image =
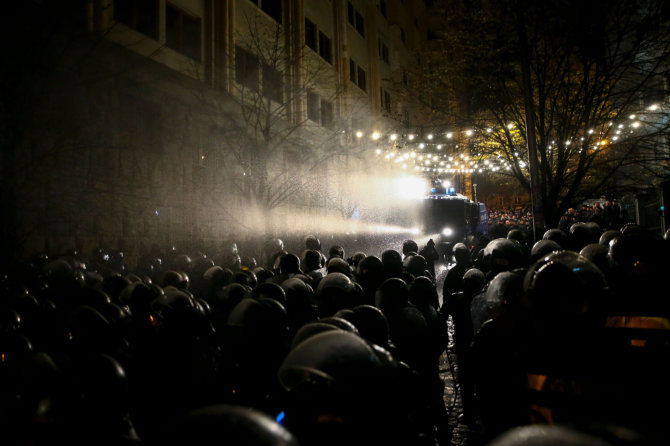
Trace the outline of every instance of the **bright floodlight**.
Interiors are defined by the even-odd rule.
[[[408,175],[404,175],[393,180],[393,187],[392,194],[399,199],[409,200],[420,199],[424,197],[428,190],[428,184],[426,179],[416,176]]]
[[[452,235],[454,230],[448,227],[444,227],[446,228],[443,228],[442,233],[443,235],[448,237]]]

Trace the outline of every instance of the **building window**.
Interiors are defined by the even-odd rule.
[[[331,128],[333,124],[333,103],[322,98],[321,101],[321,123],[324,127]]]
[[[166,3],[166,46],[179,52],[194,60],[201,61],[201,19],[197,17],[192,16],[169,3]]]
[[[356,10],[351,2],[348,2],[347,7],[347,18],[349,23],[364,37],[365,35],[365,26],[363,16]]]
[[[366,91],[366,73],[359,65],[357,68],[357,85],[364,91]]]
[[[320,107],[321,99],[319,95],[313,92],[308,91],[307,96],[307,114],[309,119],[315,122],[320,122]]]
[[[305,43],[307,46],[315,51],[318,51],[317,44],[317,29],[315,24],[306,18],[305,21]]]
[[[155,40],[158,40],[158,28],[159,6],[158,0],[114,0],[114,20],[127,26]]]
[[[387,18],[387,2],[384,0],[380,0],[379,7],[379,9],[383,17]]]
[[[388,46],[383,42],[381,38],[379,39],[378,40],[378,51],[380,59],[387,63],[388,65],[389,61],[389,55]]]
[[[283,103],[283,85],[282,76],[280,72],[274,68],[267,65],[263,65],[262,70],[263,95],[278,103]]]
[[[253,91],[259,91],[259,86],[260,66],[258,58],[251,53],[236,45],[235,50],[235,77],[237,82]]]
[[[391,104],[390,93],[385,90],[382,88],[380,88],[380,94],[381,108],[386,111],[390,113],[391,111]]]
[[[249,0],[258,7],[260,7],[260,9],[279,23],[282,23],[282,0]]]
[[[361,36],[365,37],[365,27],[364,20],[360,13],[356,10],[356,22],[355,27],[357,31],[361,34]]]
[[[326,35],[319,31],[319,55],[326,61],[330,64],[332,64],[331,41]]]
[[[360,87],[364,91],[366,91],[366,72],[351,59],[350,58],[349,65],[350,77],[350,81],[354,83]]]
[[[331,40],[327,35],[320,31],[317,32],[317,26],[307,18],[305,20],[305,44],[316,52],[327,62],[332,65],[332,48]]]

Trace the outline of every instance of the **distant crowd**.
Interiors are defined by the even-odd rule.
[[[620,228],[623,224],[631,222],[625,210],[622,210],[616,199],[595,201],[591,204],[584,203],[577,207],[570,207],[561,217],[557,226],[567,232],[573,223],[582,222],[592,222],[604,229],[613,229]],[[488,220],[489,230],[493,235],[504,237],[507,231],[514,228],[525,230],[532,230],[533,220],[532,208],[530,204],[512,206],[507,208],[489,208]]]

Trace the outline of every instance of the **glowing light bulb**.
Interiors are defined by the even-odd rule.
[[[453,137],[453,133],[450,132],[446,134],[446,136],[449,140],[450,139]]]
[[[355,134],[357,138],[361,138],[363,136],[363,132],[361,131],[357,131],[356,134]]]
[[[379,139],[380,137],[380,133],[378,132],[374,132],[372,135],[372,139],[375,140]]]

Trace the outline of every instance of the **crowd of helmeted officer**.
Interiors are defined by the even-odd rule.
[[[463,406],[461,422],[480,426],[482,443],[515,444],[529,438],[575,438],[575,444],[587,444],[595,438],[603,444],[637,444],[658,439],[668,414],[669,300],[664,273],[669,272],[668,241],[633,224],[617,230],[602,230],[595,224],[578,223],[566,231],[551,229],[534,244],[525,232],[512,229],[504,239],[470,238],[456,244],[406,241],[401,246],[378,253],[355,252],[347,257],[342,246],[335,244],[324,251],[317,236],[306,236],[300,253],[289,252],[279,237],[266,241],[257,257],[242,256],[235,243],[226,243],[213,255],[157,249],[133,267],[99,249],[87,257],[75,251],[55,256],[40,255],[3,273],[0,306],[0,421],[7,444],[282,444],[450,444],[451,430],[440,372],[440,357],[446,352],[455,358],[454,369]],[[449,265],[440,300],[436,287],[435,262]]]

